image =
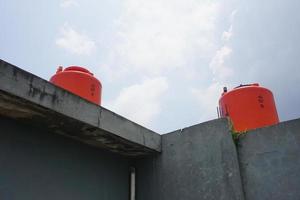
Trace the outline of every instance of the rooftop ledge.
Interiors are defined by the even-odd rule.
[[[72,138],[93,146],[103,148],[127,156],[141,156],[161,152],[161,137],[160,135],[106,109],[83,99],[82,98],[56,86],[47,81],[36,76],[0,59],[0,116],[12,118],[23,122],[45,127],[53,132]]]

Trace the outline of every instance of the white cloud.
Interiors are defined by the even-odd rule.
[[[217,51],[210,64],[210,68],[213,72],[214,78],[214,80],[221,81],[225,80],[233,75],[234,73],[233,69],[225,65],[225,60],[228,59],[228,58],[232,52],[232,49],[227,46],[223,46]]]
[[[114,52],[119,58],[120,62],[130,68],[152,74],[159,74],[163,72],[167,69],[172,69],[185,66],[190,58],[196,54],[200,57],[204,57],[212,54],[215,44],[214,40],[215,20],[218,14],[219,4],[215,1],[205,1],[189,0],[183,1],[179,0],[175,0],[171,2],[167,0],[154,0],[150,1],[132,0],[125,0],[123,4],[123,11],[117,25],[119,26],[120,30],[118,34],[119,38],[119,42],[116,46],[112,48]]]
[[[148,79],[139,84],[132,85],[126,88],[122,89],[118,97],[107,105],[108,108],[134,121],[143,125],[149,125],[152,121],[160,112],[160,102],[161,98],[168,89],[168,84],[166,79],[162,77],[157,78]]]
[[[60,5],[62,8],[66,8],[74,6],[77,7],[79,6],[79,3],[77,1],[73,0],[65,0],[61,2]]]
[[[233,26],[234,20],[237,12],[237,8],[236,10],[233,10],[230,15],[229,22],[230,20],[230,26],[228,30],[229,31],[224,31],[222,35],[222,41],[226,43],[227,42],[230,40],[233,35]]]
[[[224,31],[222,34],[221,38],[224,44],[216,51],[215,55],[212,59],[209,66],[212,71],[214,76],[213,80],[216,82],[221,82],[226,81],[231,77],[234,75],[234,71],[231,67],[226,65],[225,62],[229,58],[232,53],[232,48],[229,47],[227,43],[230,41],[233,36],[233,24],[234,18],[237,12],[237,10],[233,10],[231,13],[229,18],[230,24],[228,31]]]
[[[218,101],[222,92],[223,85],[219,84],[221,83],[213,82],[209,87],[205,88],[195,89],[194,87],[191,91],[192,95],[198,100],[199,106],[201,112],[200,115],[200,119],[201,121],[205,121],[217,118],[217,112],[216,108],[218,105]]]
[[[228,31],[224,31],[222,35],[222,39],[224,42],[228,42],[232,36],[233,34],[233,26],[232,23]]]
[[[74,54],[81,55],[89,55],[96,50],[96,46],[94,41],[90,39],[87,35],[80,33],[76,31],[70,27],[64,26],[61,30],[61,32],[62,36],[55,41],[56,45]]]
[[[234,17],[237,11],[235,9],[231,14],[229,18],[229,29],[223,32],[221,37],[223,44],[215,53],[210,62],[209,67],[213,74],[212,81],[208,87],[197,88],[199,89],[193,88],[191,92],[195,98],[196,97],[198,101],[199,107],[201,111],[200,119],[204,121],[204,120],[208,120],[213,119],[217,117],[217,112],[216,108],[218,105],[218,101],[222,92],[222,88],[225,86],[231,86],[230,78],[234,75],[234,71],[231,67],[226,64],[226,62],[230,57],[233,51],[231,47],[229,47],[228,42],[232,39],[233,35],[233,23]]]

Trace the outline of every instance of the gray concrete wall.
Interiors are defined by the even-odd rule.
[[[252,131],[241,137],[238,146],[240,166],[246,200],[296,200],[300,199],[300,119],[298,119],[278,124],[280,125],[273,126]]]
[[[0,118],[0,199],[7,200],[65,200],[69,199],[76,200],[124,200],[128,199],[129,185],[129,160],[121,156],[98,149],[89,146],[56,134],[50,133],[45,130],[27,125],[23,125],[12,120]]]
[[[200,200],[198,199],[207,200],[221,199],[226,200],[242,200],[243,196],[239,171],[236,149],[231,137],[226,119],[220,119],[197,125],[181,130],[176,131],[162,136],[162,154],[157,156],[141,159],[136,162],[137,174],[137,200]]]

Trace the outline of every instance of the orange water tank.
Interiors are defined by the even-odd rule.
[[[86,69],[81,67],[75,66],[70,66],[63,70],[62,66],[58,68],[56,74],[51,77],[50,82],[71,92],[83,98],[96,104],[101,105],[101,96],[102,86],[100,81],[94,77],[92,73]]]
[[[272,125],[279,123],[279,120],[274,99],[273,95],[271,91],[263,87],[259,86],[256,82],[255,84],[241,85],[237,87],[230,91],[227,91],[227,88],[225,87],[219,102],[220,113],[221,117],[230,117],[231,121],[232,121],[234,130],[238,132],[242,132],[248,130],[262,127]]]

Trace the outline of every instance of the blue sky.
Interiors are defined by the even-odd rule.
[[[55,72],[58,65],[66,66],[73,65],[85,66],[99,78],[103,85],[103,106],[160,133],[164,133],[216,118],[216,108],[223,85],[231,88],[240,84],[257,82],[273,91],[281,121],[300,117],[300,93],[298,87],[300,83],[299,57],[300,47],[299,31],[300,19],[300,2],[296,0],[254,0],[250,1],[224,0],[151,0],[115,0],[89,1],[77,0],[29,1],[0,0],[0,58],[48,80]]]

